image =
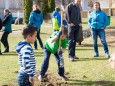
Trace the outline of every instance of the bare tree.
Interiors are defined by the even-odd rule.
[[[91,9],[92,11],[93,5],[94,2],[91,0],[88,2],[88,5]]]

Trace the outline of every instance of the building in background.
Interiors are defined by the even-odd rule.
[[[13,13],[22,12],[22,0],[0,0],[0,18],[3,19],[4,14],[3,13],[4,9],[11,9],[9,10]]]

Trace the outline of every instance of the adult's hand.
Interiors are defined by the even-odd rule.
[[[80,23],[79,26],[82,26],[82,23]]]
[[[71,26],[69,27],[76,26],[72,23],[71,23],[67,25]]]

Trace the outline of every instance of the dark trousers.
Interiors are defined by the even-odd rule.
[[[39,42],[41,48],[43,48],[43,44],[41,39],[40,36],[40,29],[37,33],[37,38]],[[37,49],[37,39],[34,43],[34,48]]]
[[[18,86],[32,86],[32,83],[29,82],[29,75],[24,72],[20,70],[18,74],[17,80],[18,82]]]
[[[51,53],[52,52],[49,52],[45,47],[44,52],[44,59],[42,63],[40,74],[40,75],[44,76],[47,70],[49,65],[49,61]],[[64,64],[62,67],[61,60],[59,57],[58,53],[56,52],[54,55],[56,59],[58,66],[58,74],[61,76],[65,75],[64,74]]]
[[[108,53],[109,52],[108,47],[106,40],[105,31],[104,29],[101,29],[97,30],[92,30],[93,41],[94,51],[94,52],[98,53],[98,43],[97,45],[98,39],[98,35],[100,39],[102,44],[103,44],[104,49],[105,53]]]
[[[2,35],[1,40],[2,43],[6,49],[5,51],[9,51],[9,47],[8,38],[9,32],[5,32],[5,30]]]
[[[75,56],[75,52],[76,42],[78,34],[79,28],[81,27],[77,26],[72,26],[74,27],[68,27],[68,48],[69,56],[74,57]]]

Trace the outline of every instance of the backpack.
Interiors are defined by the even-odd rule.
[[[0,17],[0,31],[2,29],[3,23]]]

